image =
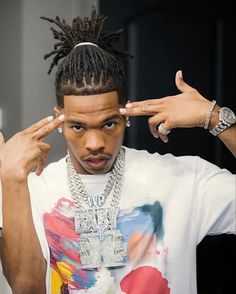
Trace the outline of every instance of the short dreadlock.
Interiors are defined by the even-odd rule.
[[[50,74],[54,66],[61,60],[56,73],[56,80],[55,82],[57,101],[58,106],[64,107],[64,95],[91,95],[113,91],[117,91],[119,96],[120,104],[124,105],[127,99],[125,77],[124,72],[119,61],[131,55],[125,52],[114,49],[112,43],[119,40],[123,30],[121,29],[114,32],[103,32],[104,23],[107,17],[97,15],[94,7],[93,7],[90,21],[87,17],[83,20],[79,17],[74,18],[71,26],[63,19],[61,20],[58,16],[54,19],[46,17],[40,17],[43,19],[58,26],[60,29],[58,32],[55,28],[51,28],[55,40],[60,40],[54,45],[54,49],[49,53],[44,55],[45,60],[54,54],[54,57],[48,72]],[[85,45],[81,46],[75,46],[82,42],[92,42],[98,46]]]

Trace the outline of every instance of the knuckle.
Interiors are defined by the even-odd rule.
[[[51,149],[51,146],[47,143],[41,143],[40,148],[42,151],[47,152]]]
[[[37,138],[37,134],[35,132],[29,135],[32,140],[38,139]]]
[[[36,132],[40,127],[38,123],[36,125],[35,123],[32,127],[33,132]]]
[[[43,132],[47,134],[49,131],[49,127],[47,126],[45,126],[42,128]]]
[[[24,131],[22,131],[15,133],[15,135],[14,136],[18,138],[19,137],[25,135]]]

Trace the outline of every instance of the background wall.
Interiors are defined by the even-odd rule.
[[[49,115],[53,115],[53,108],[56,104],[54,89],[54,84],[55,70],[49,76],[47,72],[50,65],[50,60],[43,60],[43,54],[50,52],[53,48],[54,42],[49,23],[40,19],[40,16],[45,16],[52,17],[59,16],[70,22],[73,17],[79,16],[83,17],[91,15],[90,14],[92,4],[96,6],[98,11],[98,1],[96,0],[23,0],[1,0],[0,7],[0,34],[1,38],[0,55],[0,63],[1,67],[0,76],[0,106],[3,115],[2,130],[7,139],[16,132]],[[48,137],[47,142],[52,143],[52,151],[49,158],[49,162],[58,158],[64,153],[64,142],[61,136],[56,131]]]
[[[54,70],[49,77],[47,73],[50,64],[50,60],[44,60],[43,55],[53,49],[54,42],[52,36],[49,23],[40,19],[40,16],[45,16],[52,17],[59,16],[70,22],[73,17],[79,16],[83,17],[90,16],[91,6],[94,5],[99,9],[97,0],[9,0],[1,0],[0,3],[0,102],[0,109],[2,109],[2,130],[6,139],[26,127],[46,116],[53,115],[53,108],[56,104],[54,89]],[[56,131],[47,138],[47,142],[51,143],[52,149],[50,154],[49,161],[55,160],[65,153],[65,142]],[[0,264],[0,294],[7,294],[11,292],[1,273],[1,262]]]
[[[232,7],[233,1],[224,1],[219,2],[208,0],[201,1],[197,0],[180,0],[176,1],[170,0],[124,0],[114,1],[100,0],[100,10],[101,14],[110,16],[107,25],[107,29],[117,29],[121,27],[125,28],[124,40],[120,44],[120,48],[134,54],[134,58],[124,64],[128,78],[129,94],[129,99],[133,101],[160,97],[179,93],[173,81],[177,70],[182,69],[186,81],[191,85],[197,88],[203,95],[211,100],[216,99],[218,104],[230,107],[236,111],[235,95],[236,41],[236,30],[235,11]],[[169,136],[170,141],[167,145],[160,140],[156,140],[150,133],[147,124],[147,118],[131,118],[131,126],[126,134],[125,142],[128,146],[164,154],[170,152],[176,155],[198,155],[210,161],[235,173],[236,169],[236,160],[219,139],[214,137],[207,131],[202,128],[180,129],[173,130]],[[197,278],[199,294],[217,294],[236,293],[235,273],[236,255],[236,235],[207,236],[197,247]]]

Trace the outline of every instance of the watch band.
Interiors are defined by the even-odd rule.
[[[219,134],[231,125],[232,124],[229,124],[223,121],[219,121],[219,123],[215,126],[217,127],[215,127],[211,130],[210,131],[211,134],[215,136],[219,135]]]
[[[219,111],[219,121],[215,127],[211,130],[210,131],[211,134],[215,136],[219,135],[220,133],[232,125],[236,123],[236,116],[235,114],[230,108],[226,107],[221,107]]]

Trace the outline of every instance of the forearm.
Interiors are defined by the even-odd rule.
[[[6,178],[2,177],[3,207],[3,223],[1,247],[1,254],[4,273],[14,293],[24,293],[45,294],[45,282],[46,264],[36,232],[33,222],[30,200],[28,187],[26,178],[20,181],[13,178]]]

